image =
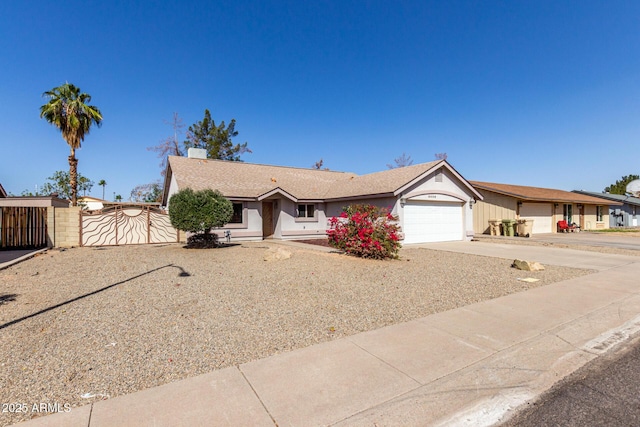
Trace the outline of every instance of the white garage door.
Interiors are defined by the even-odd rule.
[[[523,203],[520,209],[520,218],[533,220],[533,234],[546,233],[552,233],[553,229],[552,204],[546,203]]]
[[[405,236],[404,243],[416,243],[449,241],[463,240],[463,213],[461,203],[431,202],[407,202],[404,208],[404,224],[403,231]]]

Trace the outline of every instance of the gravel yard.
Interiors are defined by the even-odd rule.
[[[52,250],[0,272],[0,403],[55,403],[79,406],[101,398],[113,397],[286,351],[412,319],[589,273],[589,271],[550,266],[540,272],[525,272],[512,269],[508,260],[415,248],[401,250],[401,260],[387,261],[363,260],[302,246],[285,246],[271,241],[230,246],[214,250],[187,250],[178,245],[137,246]],[[293,253],[288,260],[264,261],[265,253],[280,246]],[[35,416],[29,409],[28,414],[0,414],[1,427]],[[527,284],[516,278],[535,277],[541,281]]]

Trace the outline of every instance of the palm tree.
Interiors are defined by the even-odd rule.
[[[105,188],[107,184],[107,182],[103,179],[101,179],[98,183],[98,185],[103,187],[102,199],[104,200],[105,194]]]
[[[67,83],[43,93],[43,97],[48,97],[50,101],[40,107],[40,116],[56,127],[61,131],[63,139],[67,142],[70,148],[70,155],[68,159],[70,167],[70,179],[72,206],[77,206],[77,165],[78,161],[75,156],[75,150],[80,148],[86,134],[88,134],[92,125],[100,126],[103,118],[100,110],[96,107],[88,104],[91,100],[91,96],[80,91],[80,89],[72,84]]]

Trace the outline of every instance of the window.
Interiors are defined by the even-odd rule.
[[[603,221],[603,206],[596,206],[596,221],[600,222]]]
[[[563,217],[563,218],[568,224],[572,224],[573,223],[572,218],[572,205],[570,204],[564,204]]]
[[[233,203],[233,212],[232,217],[229,223],[237,224],[241,224],[243,221],[243,203]]]
[[[315,214],[315,205],[311,204],[299,204],[298,207],[298,212],[297,217],[300,218],[314,218]]]

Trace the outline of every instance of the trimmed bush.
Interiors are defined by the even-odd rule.
[[[233,213],[233,204],[219,192],[210,189],[195,191],[189,188],[184,188],[170,197],[169,204],[169,215],[172,226],[177,229],[195,234],[188,239],[188,247],[216,247],[218,242],[217,235],[209,233],[212,228],[222,227],[230,221]]]
[[[398,258],[398,252],[400,248],[398,220],[397,216],[390,214],[389,209],[381,208],[367,204],[359,204],[346,207],[339,217],[333,217],[329,219],[330,228],[327,232],[329,244],[333,247],[349,254],[365,258],[378,259]]]

